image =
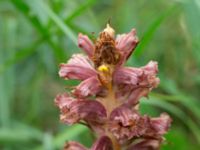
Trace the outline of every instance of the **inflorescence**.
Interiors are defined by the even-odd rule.
[[[133,28],[129,33],[115,36],[115,31],[109,25],[99,34],[99,36],[94,43],[85,35],[79,33],[78,40],[78,46],[88,55],[78,54],[74,54],[67,63],[60,64],[59,76],[67,80],[74,79],[82,81],[70,92],[58,95],[55,99],[55,103],[59,108],[61,113],[60,120],[67,125],[72,125],[76,123],[83,123],[89,127],[95,134],[97,139],[90,150],[158,150],[164,139],[163,136],[169,129],[171,123],[171,119],[168,114],[162,113],[158,118],[153,118],[139,113],[139,100],[143,97],[147,97],[148,93],[159,84],[159,78],[156,76],[158,72],[157,62],[151,61],[146,65],[139,68],[127,67],[123,66],[136,47],[139,41]],[[64,150],[89,150],[89,149],[78,143],[73,141],[66,143]]]

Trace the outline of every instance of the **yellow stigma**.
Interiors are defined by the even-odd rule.
[[[102,65],[98,67],[98,70],[102,72],[109,72],[109,70],[108,66],[104,65]]]
[[[112,89],[112,75],[111,71],[112,71],[109,65],[103,64],[97,68],[99,72],[99,78],[102,84],[103,85],[109,89],[110,92]]]

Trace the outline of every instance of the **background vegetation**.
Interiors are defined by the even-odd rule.
[[[128,32],[131,28],[135,27],[141,42],[127,64],[134,66],[139,66],[144,65],[150,60],[155,60],[159,62],[159,76],[161,80],[160,87],[151,93],[148,100],[142,100],[142,113],[146,113],[155,116],[164,111],[169,113],[173,118],[173,124],[171,130],[166,136],[167,139],[162,148],[164,150],[196,150],[200,148],[200,57],[200,0],[172,0],[168,1],[160,0],[83,0],[0,0],[0,149],[5,150],[52,150],[61,149],[65,140],[76,140],[90,147],[93,137],[85,127],[78,125],[71,127],[67,127],[59,122],[59,113],[53,102],[55,95],[65,90],[64,87],[69,84],[75,84],[68,81],[64,81],[57,76],[59,63],[64,62],[69,58],[72,53],[81,52],[77,45],[77,35],[80,31],[93,37],[98,35],[97,33],[102,30],[109,19],[118,33]]]

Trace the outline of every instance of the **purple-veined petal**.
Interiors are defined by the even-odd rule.
[[[117,91],[116,92],[116,96],[119,100],[119,101],[128,103],[130,105],[135,106],[138,102],[141,97],[145,97],[148,96],[148,93],[159,84],[159,78],[156,77],[156,76],[158,72],[157,62],[151,61],[145,66],[140,68],[130,68],[120,67],[115,71],[114,76],[114,83],[116,86]]]
[[[141,68],[145,70],[147,74],[153,74],[154,75],[158,73],[158,66],[157,62],[153,61],[151,61],[145,66]]]
[[[157,136],[161,136],[165,134],[169,130],[172,120],[168,114],[164,113],[163,112],[160,116],[160,117],[155,118],[151,118],[150,121],[150,127],[147,134],[149,136],[155,137]]]
[[[71,142],[67,142],[64,147],[64,150],[90,150],[88,149],[79,143],[78,142],[70,141]]]
[[[139,142],[137,142],[128,149],[129,150],[148,150],[150,149],[155,150],[159,150],[159,148],[162,142],[163,142],[163,138],[162,136],[168,131],[172,121],[168,114],[164,113],[159,116],[161,117],[153,118],[149,118],[149,120],[146,124],[146,128],[147,128],[144,134],[141,135],[141,138]]]
[[[124,84],[122,85],[118,85],[116,95],[117,98],[121,103],[128,104],[128,105],[133,107],[137,105],[139,100],[140,100],[141,97],[147,97],[149,92],[150,92],[150,88],[148,86],[144,87],[146,86],[137,87],[139,86],[133,86]]]
[[[89,36],[84,35],[80,33],[78,36],[78,46],[85,51],[86,54],[90,57],[92,57],[94,52],[94,46],[92,42],[88,37]]]
[[[137,142],[132,145],[127,149],[129,150],[158,150],[160,149],[160,145],[162,140],[160,139],[140,139],[139,142]]]
[[[58,106],[61,111],[64,107],[65,107],[70,105],[75,99],[72,97],[71,97],[66,93],[62,94],[57,95],[54,101],[56,106]]]
[[[115,84],[129,84],[135,86],[140,85],[146,85],[143,82],[148,82],[155,86],[157,86],[151,83],[155,82],[159,82],[157,84],[160,82],[156,80],[154,81],[153,77],[155,77],[157,75],[158,71],[158,67],[157,62],[153,61],[151,61],[145,66],[140,68],[126,67],[118,67],[115,71],[113,76]],[[140,81],[141,83],[139,83]],[[142,82],[143,84],[141,84]]]
[[[158,72],[158,66],[157,62],[153,61],[150,61],[146,66],[142,67],[140,67],[144,70],[144,74],[141,78],[142,82],[141,85],[144,85],[148,83],[149,84],[151,88],[149,89],[156,88],[157,86],[160,82],[159,78],[156,77],[156,76]]]
[[[136,35],[136,30],[134,29],[132,29],[129,33],[120,35],[117,35],[116,42],[116,47],[120,52],[122,54],[122,58],[121,63],[122,64],[126,61],[133,51],[137,45],[139,41],[137,36]]]
[[[58,95],[55,100],[56,105],[60,108],[61,113],[60,118],[61,121],[67,124],[73,124],[79,122],[80,120],[84,120],[88,122],[101,123],[99,124],[104,123],[104,121],[106,117],[106,111],[104,107],[100,102],[91,100],[77,99],[72,98],[66,94],[60,94],[62,95]]]
[[[151,61],[145,66],[140,68],[143,70],[143,74],[139,77],[138,85],[134,87],[130,95],[128,96],[127,101],[130,105],[134,105],[138,103],[138,102],[141,97],[147,97],[149,92],[154,88],[156,88],[160,81],[158,77],[156,77],[156,76],[158,72],[157,62]]]
[[[135,123],[140,117],[137,113],[132,111],[131,109],[124,105],[125,106],[121,105],[123,106],[118,107],[112,111],[110,116],[110,120],[114,121],[119,122],[124,126],[129,126]]]
[[[103,136],[99,138],[94,144],[91,149],[92,150],[115,150],[113,148],[111,139],[107,136]]]
[[[97,94],[102,91],[103,87],[100,82],[97,76],[92,76],[94,77],[91,77],[83,81],[78,85],[74,91],[74,94],[79,97],[82,97],[93,96]]]
[[[138,68],[126,67],[119,67],[119,69],[118,67],[114,73],[113,78],[115,84],[126,84],[137,85],[137,84],[139,81],[139,76],[141,76],[143,72],[143,70]]]
[[[79,121],[80,119],[79,114],[78,114],[75,112],[71,112],[71,106],[74,105],[74,104],[77,100],[69,96],[68,94],[64,93],[65,94],[60,94],[56,96],[55,101],[56,106],[58,106],[60,110],[61,114],[60,115],[60,120],[65,123],[68,124],[73,124]]]
[[[140,98],[145,97],[147,97],[149,92],[150,92],[149,88],[137,88],[139,89],[135,89],[130,95],[127,100],[127,103],[131,105],[136,105],[140,99]]]
[[[66,79],[73,79],[84,80],[88,78],[97,74],[95,70],[91,61],[86,56],[79,54],[74,54],[71,59],[66,63],[64,63],[60,65],[59,76]]]

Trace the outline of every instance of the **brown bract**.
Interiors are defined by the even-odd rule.
[[[104,64],[115,65],[120,61],[120,54],[117,50],[116,46],[115,41],[111,35],[106,32],[102,32],[99,37],[95,43],[95,49],[94,54],[92,59],[94,63],[96,68]]]

